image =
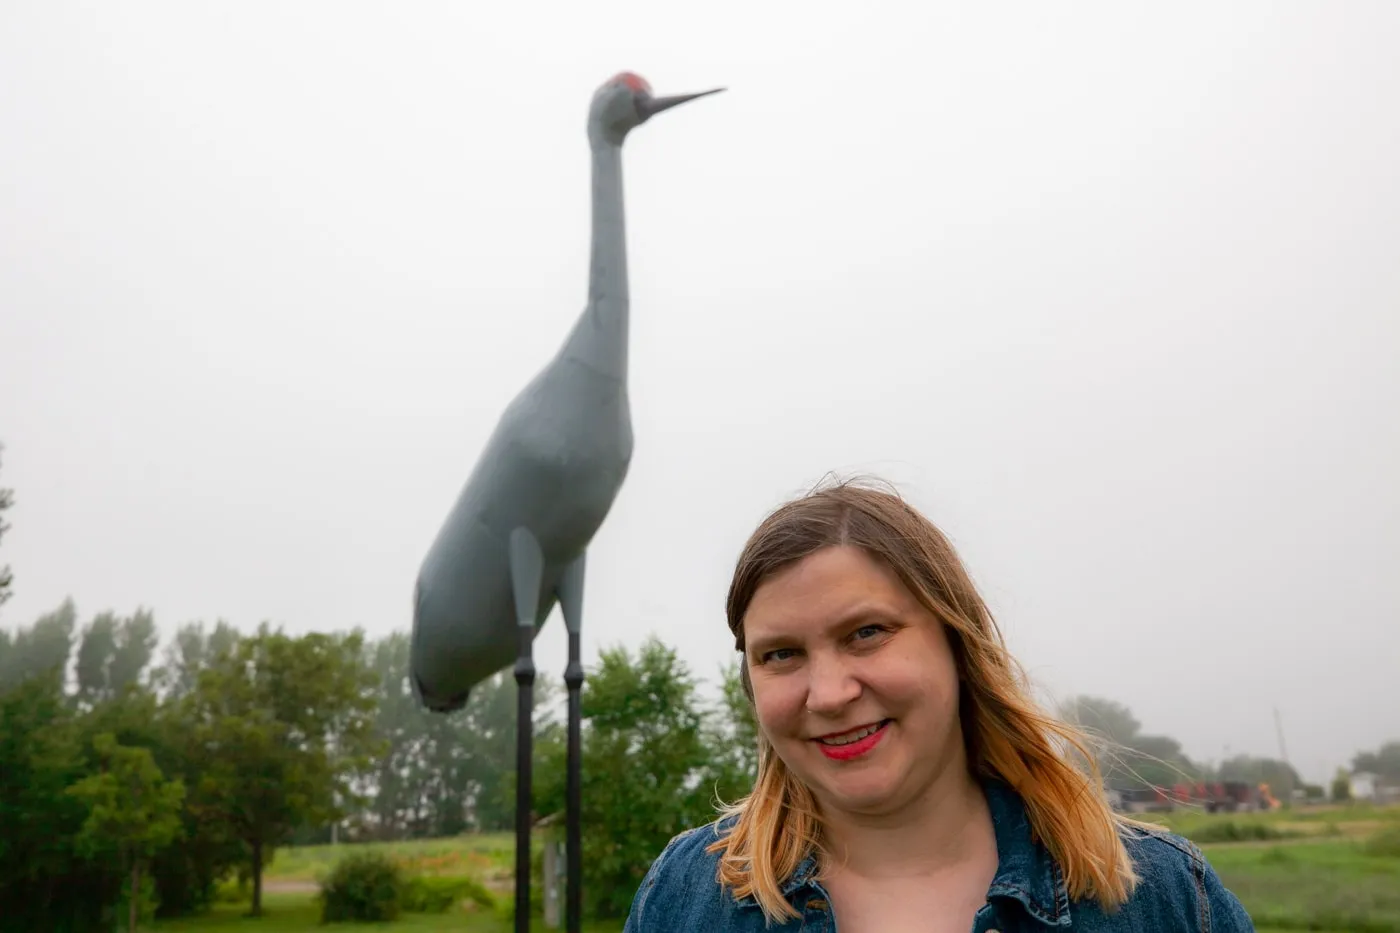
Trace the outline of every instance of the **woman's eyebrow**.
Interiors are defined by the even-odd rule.
[[[796,637],[786,634],[774,634],[755,639],[747,639],[747,651],[754,656],[760,656],[776,648],[793,646],[799,641]]]
[[[797,623],[776,632],[746,639],[747,649],[757,657],[776,648],[793,646],[801,642],[801,635],[808,632],[819,634],[830,634],[838,632],[860,622],[892,622],[898,620],[898,614],[883,604],[867,603],[858,605],[842,613],[820,627]]]

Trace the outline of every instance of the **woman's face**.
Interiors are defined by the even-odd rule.
[[[876,814],[898,811],[930,788],[949,768],[966,769],[958,709],[958,681],[955,661],[942,624],[919,604],[892,570],[857,547],[841,546],[822,549],[765,580],[755,593],[743,621],[748,665],[759,726],[782,760],[814,792],[820,805],[851,813]]]

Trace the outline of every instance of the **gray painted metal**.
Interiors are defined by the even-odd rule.
[[[508,405],[423,562],[415,587],[411,665],[413,686],[423,706],[442,713],[464,707],[470,688],[515,661],[520,638],[516,606],[530,603],[529,595],[514,588],[535,589],[538,599],[533,618],[536,633],[559,600],[570,632],[579,631],[586,548],[608,513],[627,474],[633,448],[627,381],[629,305],[621,152],[627,134],[659,112],[712,92],[657,98],[642,78],[625,71],[602,85],[593,95],[587,127],[592,163],[592,237],[588,303],[556,355]],[[539,553],[541,562],[514,560],[511,555]]]

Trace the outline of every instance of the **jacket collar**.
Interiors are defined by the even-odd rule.
[[[988,890],[988,898],[1008,898],[1019,902],[1030,916],[1047,926],[1068,926],[1070,922],[1069,896],[1062,870],[1044,846],[1035,840],[1023,799],[1006,784],[997,780],[985,780],[983,785],[993,821],[999,860],[998,870]]]
[[[1017,901],[1030,917],[1047,926],[1064,927],[1071,923],[1068,891],[1062,871],[1044,846],[1035,841],[1023,799],[1001,780],[985,779],[983,786],[993,822],[998,854],[998,869],[988,890],[988,899],[1002,898]],[[813,885],[818,863],[815,855],[807,855],[781,886],[781,893],[790,900],[805,887]],[[758,906],[753,897],[744,897],[738,903],[747,906]]]

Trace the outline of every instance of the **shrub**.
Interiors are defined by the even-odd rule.
[[[211,899],[213,903],[222,904],[239,904],[246,903],[251,899],[250,887],[244,879],[225,879],[216,883]]]
[[[543,851],[539,848],[533,848],[531,855],[531,876],[529,888],[529,900],[531,913],[542,912],[544,907],[545,892],[543,861]],[[499,897],[496,903],[496,914],[505,924],[513,924],[515,916],[515,891],[514,874],[512,871],[511,884],[508,892]]]
[[[397,918],[401,909],[405,885],[402,873],[396,862],[383,853],[364,851],[348,855],[337,864],[328,878],[321,882],[322,923],[391,921]]]
[[[1400,858],[1400,826],[1394,826],[1378,833],[1367,840],[1364,846],[1365,853],[1369,856],[1379,857]]]
[[[1219,820],[1206,823],[1195,829],[1189,834],[1192,841],[1202,844],[1249,841],[1262,841],[1286,839],[1299,835],[1295,832],[1281,830],[1274,826],[1265,823],[1251,822],[1239,822],[1232,820]]]
[[[1352,800],[1350,777],[1345,770],[1339,770],[1331,785],[1331,797],[1334,802],[1348,802]]]
[[[496,902],[490,891],[473,878],[464,876],[418,876],[410,879],[405,887],[402,905],[404,911],[416,913],[445,913],[464,901],[470,901],[483,908],[495,910]]]

